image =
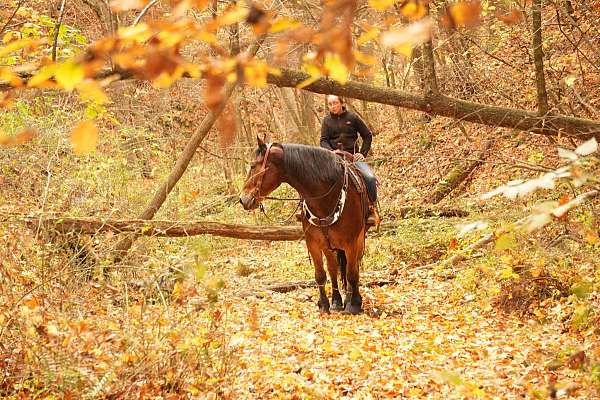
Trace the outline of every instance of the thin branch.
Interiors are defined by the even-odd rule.
[[[149,10],[152,7],[156,4],[157,4],[159,0],[152,0],[142,9],[140,13],[135,19],[132,25],[133,26],[137,25],[143,17]]]
[[[64,14],[66,0],[62,0],[60,9],[59,16],[57,23],[55,26],[54,38],[53,42],[52,53],[52,61],[54,62],[56,61],[57,45],[59,33],[62,22],[62,21]]]
[[[25,0],[21,0],[17,5],[13,13],[9,18],[5,24],[0,30],[0,34],[2,34],[16,15],[21,6],[25,3]]]

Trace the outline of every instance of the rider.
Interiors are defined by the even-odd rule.
[[[368,165],[364,160],[370,150],[372,139],[372,133],[364,122],[355,114],[346,109],[343,98],[336,95],[327,95],[327,103],[330,114],[324,118],[321,129],[320,146],[330,150],[342,150],[352,154],[356,166],[361,172],[365,180],[370,201],[367,225],[378,226],[380,222],[380,218],[377,209],[377,195],[376,178]],[[358,137],[359,133],[362,139],[362,145],[358,151]]]

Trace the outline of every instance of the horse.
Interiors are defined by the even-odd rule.
[[[240,202],[245,210],[252,210],[258,208],[266,197],[283,183],[287,183],[297,191],[302,199],[302,223],[307,248],[315,269],[315,278],[319,293],[318,307],[321,312],[329,313],[330,309],[348,314],[359,314],[362,310],[362,298],[359,292],[359,269],[365,248],[365,238],[367,229],[368,201],[365,185],[360,174],[351,163],[333,152],[322,148],[298,144],[266,143],[257,136],[258,144],[240,198]],[[332,285],[331,304],[328,299],[325,289],[327,278],[323,262],[324,255]],[[338,284],[338,269],[341,273],[342,286],[345,293],[345,297],[343,303]]]

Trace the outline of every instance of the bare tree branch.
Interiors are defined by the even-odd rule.
[[[21,6],[24,4],[25,0],[21,0],[17,5],[13,13],[9,18],[0,31],[0,34],[2,34],[16,15]]]
[[[137,25],[143,17],[149,10],[152,7],[156,4],[157,4],[159,0],[152,0],[143,8],[139,14],[135,19],[132,25],[133,26]]]
[[[60,8],[58,20],[56,25],[54,29],[55,29],[53,42],[52,53],[52,62],[56,61],[57,45],[60,28],[62,24],[62,21],[64,14],[66,0],[62,0]]]

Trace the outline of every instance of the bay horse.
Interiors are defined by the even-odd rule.
[[[297,144],[266,143],[257,136],[258,146],[240,197],[240,202],[246,210],[256,209],[268,195],[283,183],[287,183],[299,193],[303,201],[302,223],[307,247],[314,264],[316,281],[319,292],[318,306],[320,311],[329,312],[330,308],[349,314],[359,314],[362,310],[362,298],[359,292],[359,268],[364,252],[367,227],[368,202],[366,189],[361,175],[348,161],[331,151],[322,148]],[[331,306],[326,294],[325,287],[327,277],[323,262],[323,254],[327,261],[327,267],[332,285]],[[346,293],[343,303],[338,284],[338,270],[341,270],[342,286]]]

